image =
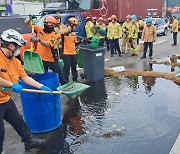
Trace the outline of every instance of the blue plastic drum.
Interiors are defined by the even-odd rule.
[[[47,132],[53,130],[57,128],[61,125],[62,121],[61,116],[61,108],[60,95],[43,94],[31,93],[22,92],[20,95],[22,103],[23,112],[26,124],[27,124],[30,129],[32,133],[42,133]],[[33,78],[37,81],[49,87],[53,90],[57,90],[56,89],[59,85],[58,75],[54,73],[50,72],[48,72],[42,75],[38,75],[31,77]],[[22,88],[34,89],[36,89],[28,85],[21,81],[18,82],[24,87]]]

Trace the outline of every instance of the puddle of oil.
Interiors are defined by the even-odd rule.
[[[92,84],[90,88],[85,92],[82,95],[75,105],[65,114],[66,128],[65,140],[69,144],[71,153],[84,154],[91,154],[89,153],[97,154],[101,153],[106,154],[112,153],[135,154],[150,154],[155,153],[162,154],[169,153],[175,140],[180,132],[180,104],[178,103],[180,99],[179,93],[180,91],[180,87],[172,82],[164,79],[157,79],[153,77],[132,77],[130,78],[122,77],[118,79],[107,78],[103,81]],[[124,134],[118,133],[122,128],[126,130]]]

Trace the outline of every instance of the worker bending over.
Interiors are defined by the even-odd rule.
[[[57,56],[58,55],[53,52],[52,53],[55,43],[56,45],[57,39],[60,39],[61,35],[61,34],[56,35],[54,31],[55,26],[57,22],[55,18],[53,16],[49,16],[44,19],[44,28],[41,27],[37,25],[34,25],[34,29],[36,34],[36,37],[32,37],[31,40],[33,42],[37,42],[35,50],[41,57],[43,62],[43,65],[46,73],[47,72],[49,68],[54,72],[58,74],[61,85],[67,84],[65,83],[67,82],[65,79],[62,71],[59,64]],[[29,17],[25,20],[25,24],[31,29],[32,29],[32,24]]]
[[[42,90],[52,91],[51,89],[37,82],[26,74],[22,66],[20,61],[14,57],[14,56],[21,46],[24,46],[26,42],[25,41],[21,34],[16,31],[12,29],[7,29],[9,30],[4,31],[1,36],[0,58],[1,59],[0,66],[0,87],[11,88],[14,92],[18,93],[23,91],[23,90],[22,86],[18,84],[19,77],[23,82],[24,82],[29,85]],[[24,142],[25,149],[28,150],[33,148],[37,148],[41,147],[45,144],[45,140],[37,139],[32,138],[32,136],[29,129],[17,109],[14,102],[10,97],[11,92],[8,92],[0,90],[0,154],[3,150],[3,144],[5,132],[4,125],[4,120],[11,124],[17,133],[21,136],[22,142]]]

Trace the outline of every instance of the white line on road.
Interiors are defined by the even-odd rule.
[[[164,40],[160,41],[153,44],[156,45],[167,41],[168,40]]]
[[[180,150],[180,133],[172,148],[169,154],[179,154]]]

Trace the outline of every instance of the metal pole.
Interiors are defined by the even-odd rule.
[[[45,0],[43,0],[43,6],[45,9],[46,4]]]
[[[25,1],[23,0],[23,7],[25,16],[26,16],[25,5]]]

